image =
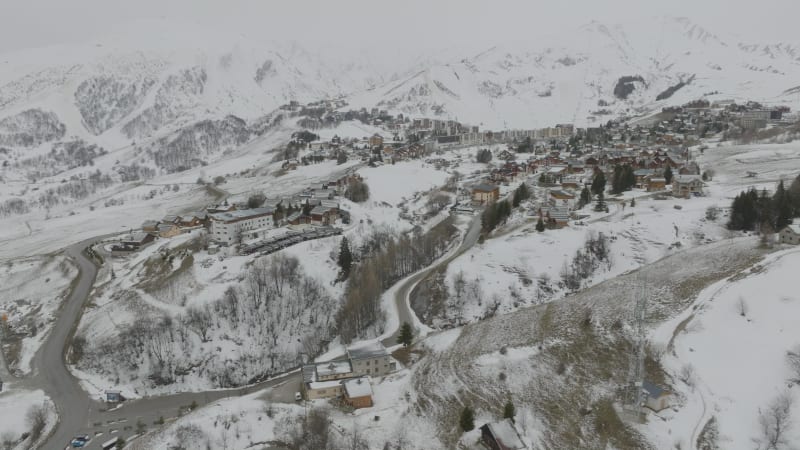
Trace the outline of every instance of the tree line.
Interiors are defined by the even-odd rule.
[[[728,229],[748,231],[759,230],[766,233],[780,230],[792,222],[793,218],[800,215],[800,175],[792,183],[786,190],[783,180],[778,183],[775,193],[771,195],[764,189],[758,192],[754,187],[742,192],[736,196],[732,202],[730,217],[727,225]]]

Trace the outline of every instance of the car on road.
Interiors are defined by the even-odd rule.
[[[76,435],[70,442],[71,447],[74,448],[81,448],[85,447],[88,442],[90,441],[90,437],[87,435]]]
[[[300,392],[295,392],[295,401],[300,401],[302,400],[302,396]]]

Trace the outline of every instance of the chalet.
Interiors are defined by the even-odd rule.
[[[384,138],[380,135],[376,133],[368,139],[368,145],[371,147],[379,147],[383,146],[384,140]]]
[[[159,237],[166,238],[170,238],[178,235],[182,232],[180,228],[177,224],[165,222],[166,223],[160,223],[157,228],[157,232]]]
[[[142,231],[147,232],[157,232],[159,222],[155,220],[148,220],[144,222],[143,222],[141,227]]]
[[[335,225],[338,213],[334,208],[331,208],[320,205],[315,207],[311,210],[309,214],[310,218],[310,223],[313,225],[322,226]]]
[[[499,187],[494,185],[488,184],[480,184],[473,187],[472,190],[472,200],[481,204],[498,200],[499,198]]]
[[[394,362],[384,346],[378,342],[346,348],[346,352],[352,366],[354,376],[366,375],[373,376],[384,375],[396,371],[396,362]]]
[[[162,218],[161,223],[165,223],[176,224],[176,225],[180,222],[181,218],[180,216],[176,215],[167,215]]]
[[[688,198],[692,195],[698,195],[702,194],[703,181],[699,175],[677,175],[672,179],[673,195],[676,197]]]
[[[316,376],[316,381],[322,381],[339,380],[351,377],[354,375],[350,361],[332,361],[315,364]]]
[[[647,187],[647,178],[652,176],[656,173],[654,169],[639,169],[634,171],[635,182],[634,187],[641,189]]]
[[[549,197],[548,202],[553,206],[561,206],[570,207],[574,204],[575,196],[568,192],[561,190],[551,190],[549,193]]]
[[[642,385],[642,393],[644,397],[644,405],[652,410],[656,412],[660,411],[668,407],[671,399],[671,393],[645,380]]]
[[[662,177],[651,176],[646,179],[646,188],[647,192],[652,192],[661,191],[666,189],[666,179]]]
[[[569,218],[569,213],[566,207],[541,207],[538,211],[539,218],[548,226],[552,228],[562,228],[568,224]]]
[[[800,224],[790,224],[785,227],[781,230],[779,234],[781,243],[792,244],[796,245],[800,243]]]
[[[121,245],[132,250],[137,250],[146,246],[151,243],[155,240],[155,236],[152,234],[144,232],[136,232],[138,233],[133,233],[125,239],[121,240]]]
[[[182,228],[190,228],[194,227],[205,226],[207,222],[208,214],[204,212],[195,212],[181,216],[177,225]]]
[[[491,450],[523,450],[528,448],[522,441],[521,437],[515,427],[514,423],[509,418],[499,422],[485,424],[480,427],[481,435],[481,440],[485,446]]]
[[[325,381],[318,381],[317,376],[316,365],[312,364],[302,366],[302,374],[303,380],[302,389],[304,398],[308,400],[339,397],[342,393],[342,389],[341,380],[336,379]]]
[[[345,403],[356,409],[369,407],[373,406],[372,390],[371,388],[369,376],[362,377],[351,379],[342,382],[343,388],[343,399]]]
[[[311,217],[303,214],[302,211],[298,211],[291,214],[286,220],[289,225],[299,226],[300,225],[306,225],[311,223]]]

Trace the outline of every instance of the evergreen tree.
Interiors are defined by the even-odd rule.
[[[513,197],[512,204],[515,208],[519,206],[521,202],[530,198],[530,193],[528,189],[526,184],[523,182],[515,191]]]
[[[671,184],[673,178],[673,174],[671,166],[667,165],[663,175],[666,182],[666,184]]]
[[[591,186],[591,191],[594,195],[598,195],[605,190],[606,184],[606,178],[604,173],[599,169],[595,174]]]
[[[514,421],[515,413],[515,407],[511,400],[508,400],[504,407],[504,416],[503,414],[504,419],[509,419],[513,422]]]
[[[341,270],[342,277],[341,275],[342,280],[346,280],[349,276],[352,265],[352,261],[353,259],[352,255],[347,238],[343,237],[341,241],[339,254],[338,259],[338,264]]]
[[[467,432],[472,430],[475,428],[474,421],[474,412],[469,406],[465,406],[461,414],[459,424],[462,431]]]
[[[789,193],[785,189],[783,181],[781,180],[777,187],[775,195],[774,194],[773,199],[775,214],[775,225],[774,229],[779,231],[792,222],[793,213],[791,203],[791,199]]]
[[[545,226],[541,217],[540,217],[536,225],[536,229],[538,232],[542,232],[545,230]]]
[[[580,194],[579,203],[578,209],[580,209],[591,202],[591,194],[590,190],[586,187],[584,187]]]
[[[597,195],[597,201],[595,204],[594,210],[598,212],[604,211],[608,208],[607,207],[604,200],[604,195],[602,191]]]
[[[397,342],[405,347],[409,346],[413,341],[413,331],[410,324],[406,322],[404,322],[400,329],[400,332],[397,339]]]

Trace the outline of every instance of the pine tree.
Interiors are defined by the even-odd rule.
[[[512,202],[513,207],[518,207],[522,201],[526,200],[530,197],[530,193],[525,183],[524,182],[515,190]]]
[[[469,406],[465,406],[461,414],[459,424],[460,422],[460,428],[465,432],[471,431],[475,428],[474,421],[474,412]]]
[[[666,184],[671,184],[673,177],[673,173],[671,167],[672,166],[667,165],[663,175],[666,182]]]
[[[579,203],[578,209],[580,209],[591,202],[591,194],[590,190],[586,187],[584,187],[580,194]]]
[[[781,180],[778,185],[776,192],[773,197],[773,201],[776,218],[775,219],[775,225],[774,229],[779,231],[792,222],[793,213],[792,212],[791,199],[789,194],[785,189],[783,181]]]
[[[504,413],[503,417],[506,419],[510,419],[513,423],[514,422],[515,414],[515,407],[511,400],[510,400],[505,404],[504,409]]]
[[[338,259],[338,264],[341,270],[341,276],[342,280],[346,280],[349,276],[352,264],[352,255],[347,238],[343,237],[341,241],[339,254]]]
[[[542,232],[545,230],[545,226],[541,217],[540,217],[536,225],[536,229],[538,232]]]
[[[604,196],[603,192],[600,192],[597,196],[597,201],[595,204],[594,210],[598,212],[605,211],[607,207],[604,200]]]
[[[410,324],[406,322],[404,322],[400,329],[400,332],[397,339],[397,342],[405,347],[409,346],[413,341],[413,331]]]
[[[591,192],[596,195],[598,195],[605,190],[606,183],[606,179],[605,175],[602,171],[598,170],[594,176],[591,186]]]

